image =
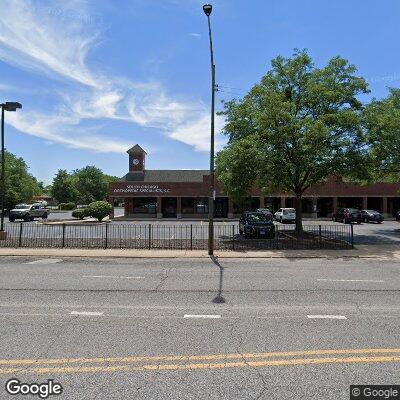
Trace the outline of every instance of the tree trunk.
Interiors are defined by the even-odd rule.
[[[300,193],[296,193],[295,201],[296,217],[296,230],[297,232],[301,232],[303,231],[302,218],[302,194]]]

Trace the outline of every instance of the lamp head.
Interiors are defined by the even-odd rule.
[[[207,4],[203,5],[203,10],[207,17],[209,17],[212,11],[212,5],[210,4]]]
[[[5,102],[3,105],[4,110],[9,111],[16,111],[18,109],[22,108],[22,105],[20,103],[16,102]]]

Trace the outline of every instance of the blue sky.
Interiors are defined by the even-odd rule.
[[[6,148],[26,160],[33,174],[48,184],[59,168],[70,170],[94,164],[109,174],[122,176],[128,168],[126,150],[137,142],[149,153],[146,168],[153,169],[208,168],[209,141],[210,73],[207,22],[202,10],[202,0],[71,0],[55,1],[7,0],[7,9],[0,14],[0,101],[20,101],[24,107],[18,113],[6,113]],[[399,20],[400,3],[395,0],[380,2],[369,0],[338,0],[331,2],[316,0],[250,0],[245,2],[234,0],[213,1],[212,21],[218,84],[226,88],[217,93],[217,108],[221,100],[242,96],[269,68],[271,59],[278,55],[290,56],[294,48],[307,48],[318,66],[323,66],[332,56],[341,55],[357,66],[360,74],[370,82],[371,96],[379,98],[387,95],[387,88],[400,86]],[[225,138],[217,135],[217,149],[224,145]],[[223,121],[220,116],[217,120],[218,130],[222,127]]]

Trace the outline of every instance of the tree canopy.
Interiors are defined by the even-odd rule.
[[[88,204],[96,201],[105,200],[107,195],[108,187],[109,183],[117,179],[116,177],[110,176],[105,174],[98,168],[94,166],[87,166],[83,168],[74,170],[71,174],[64,170],[59,170],[53,181],[52,189],[52,193],[55,199],[60,203],[77,202],[81,204]]]
[[[369,147],[370,145],[370,155],[373,168],[372,169],[372,180],[398,182],[400,181],[400,89],[390,89],[388,97],[379,101],[375,99],[366,106],[363,113],[363,120],[366,131]]]
[[[12,209],[16,204],[30,201],[33,196],[41,194],[41,190],[37,180],[29,173],[27,165],[24,160],[5,150],[5,173],[6,177],[5,182],[5,209],[8,210]],[[0,179],[3,179],[1,175],[1,168],[0,171]],[[0,151],[0,160],[2,155]]]
[[[255,185],[262,188],[265,194],[280,193],[292,193],[296,198],[297,229],[302,230],[301,199],[304,191],[312,185],[324,182],[329,176],[338,175],[355,177],[362,174],[363,161],[368,151],[365,145],[365,137],[361,124],[361,115],[362,105],[356,96],[368,92],[367,83],[363,78],[356,76],[356,68],[341,57],[332,58],[324,68],[317,68],[306,51],[296,51],[291,58],[277,57],[272,62],[272,67],[243,99],[225,102],[223,114],[227,120],[223,131],[229,138],[228,145],[217,155],[216,170],[217,176],[223,188],[237,199],[245,197]]]

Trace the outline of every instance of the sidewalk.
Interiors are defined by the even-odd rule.
[[[78,249],[44,248],[0,248],[0,256],[23,256],[46,257],[75,257],[86,258],[84,257],[105,258],[209,258],[208,254],[206,250],[158,250],[114,249]],[[396,245],[360,245],[352,250],[311,250],[259,251],[215,251],[215,256],[222,258],[327,258],[331,259],[334,258],[393,259],[400,260],[400,246]]]

